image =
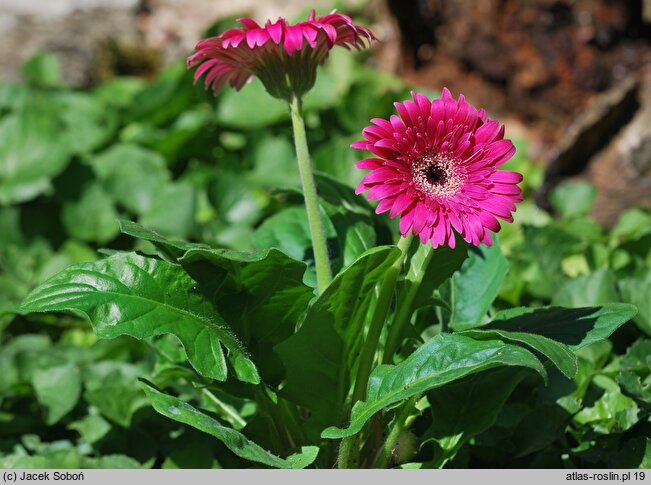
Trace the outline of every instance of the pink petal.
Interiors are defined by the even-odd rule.
[[[498,182],[514,184],[522,181],[523,177],[521,173],[511,171],[497,170],[491,175],[490,180],[493,182]]]

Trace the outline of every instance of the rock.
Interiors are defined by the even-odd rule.
[[[146,74],[157,66],[161,58],[167,62],[184,58],[192,52],[194,46],[206,29],[220,18],[235,15],[251,16],[260,22],[281,16],[294,20],[297,15],[304,16],[313,7],[320,14],[328,13],[332,4],[331,0],[316,0],[308,3],[303,0],[270,0],[263,2],[255,0],[49,0],[0,0],[0,28],[3,40],[0,44],[0,78],[6,81],[19,81],[21,77],[20,65],[28,58],[40,51],[54,52],[60,60],[65,82],[75,86],[86,86],[105,79],[110,75],[111,65],[107,68],[106,63],[121,64],[115,57],[125,55],[131,59],[141,59],[141,66],[136,62],[133,68],[124,74]],[[361,8],[361,0],[346,0],[339,3],[352,8]],[[154,60],[153,51],[159,52]],[[122,64],[132,65],[131,61]]]

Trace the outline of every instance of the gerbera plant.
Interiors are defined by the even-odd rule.
[[[212,89],[216,95],[228,83],[238,91],[254,76],[258,76],[271,96],[288,101],[294,133],[295,146],[313,245],[318,286],[321,291],[328,285],[332,277],[327,251],[326,235],[319,207],[305,131],[302,102],[303,96],[314,86],[318,66],[326,60],[331,49],[336,46],[361,49],[368,46],[375,37],[367,28],[354,24],[349,17],[334,12],[318,18],[313,10],[306,21],[292,25],[282,18],[273,23],[269,21],[262,27],[250,18],[239,19],[244,27],[229,30],[217,36],[201,40],[196,46],[197,52],[188,59],[188,67],[199,66],[195,74],[195,81],[205,74],[205,86]]]
[[[242,27],[202,41],[187,62],[216,94],[227,84],[238,90],[253,76],[258,77],[271,95],[289,103],[317,276],[315,289],[305,282],[306,262],[291,257],[276,247],[256,247],[248,253],[171,239],[131,222],[121,222],[123,233],[154,245],[151,253],[116,252],[99,261],[72,265],[35,289],[22,303],[19,312],[72,312],[89,320],[99,339],[130,335],[156,350],[157,364],[154,374],[142,377],[142,389],[156,411],[171,419],[213,435],[230,452],[220,455],[221,466],[294,468],[315,467],[443,467],[474,437],[492,426],[519,383],[569,383],[577,369],[576,350],[606,338],[635,314],[635,308],[623,303],[576,309],[552,307],[510,309],[496,299],[508,266],[499,246],[500,221],[509,223],[521,197],[519,172],[500,169],[516,152],[502,125],[445,88],[438,99],[414,92],[412,99],[394,104],[398,113],[387,119],[373,119],[352,148],[370,153],[356,165],[367,172],[356,190],[378,204],[374,207],[340,181],[313,176],[303,120],[302,98],[313,86],[320,66],[335,46],[364,48],[374,39],[373,33],[337,12],[318,18],[314,13],[294,26],[282,19],[261,26],[245,18]],[[347,265],[332,276],[325,225],[337,239],[355,236]],[[362,232],[356,224],[361,220],[375,221]],[[393,242],[376,244],[393,231]],[[319,198],[317,187],[327,194],[327,200]]]

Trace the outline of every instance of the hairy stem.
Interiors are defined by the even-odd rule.
[[[313,172],[312,164],[309,153],[303,116],[302,100],[294,95],[289,104],[294,135],[295,147],[301,181],[303,190],[314,254],[317,279],[317,288],[319,293],[323,292],[330,283],[332,276],[328,254],[325,229],[319,203]]]
[[[407,427],[408,419],[412,411],[415,404],[418,400],[420,396],[416,395],[411,397],[400,409],[396,416],[396,417],[382,449],[377,459],[375,464],[377,468],[386,468],[389,463],[394,448],[401,433]]]

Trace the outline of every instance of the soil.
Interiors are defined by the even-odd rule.
[[[418,0],[411,2],[387,0],[388,9],[393,18],[385,23],[392,37],[400,40],[398,56],[390,45],[380,58],[385,68],[392,70],[415,84],[437,89],[447,85],[455,94],[464,93],[469,100],[507,123],[507,135],[512,125],[529,139],[529,157],[541,163],[547,163],[557,157],[560,144],[581,143],[581,138],[567,140],[566,133],[576,118],[589,118],[581,114],[599,104],[601,94],[633,78],[640,80],[640,97],[645,98],[604,132],[597,131],[597,135],[613,142],[598,146],[590,153],[582,152],[572,173],[581,172],[584,178],[592,180],[607,197],[608,203],[598,200],[596,214],[602,223],[611,224],[620,210],[633,205],[651,206],[650,173],[640,174],[622,184],[627,190],[612,190],[612,174],[632,173],[631,160],[647,157],[643,149],[635,157],[625,151],[632,145],[619,142],[626,128],[628,139],[637,139],[641,145],[651,136],[640,121],[628,126],[635,119],[648,120],[649,103],[642,94],[649,90],[649,67],[651,63],[651,2],[639,0],[623,2],[614,0],[490,0],[479,2],[468,0]],[[599,130],[597,125],[585,129]],[[651,163],[638,160],[637,165]],[[553,183],[563,179],[557,176]]]

